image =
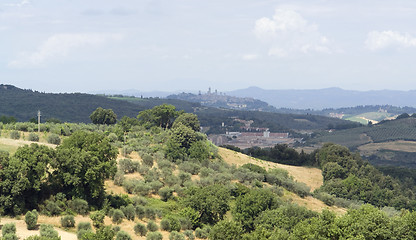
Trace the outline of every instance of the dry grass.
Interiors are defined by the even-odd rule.
[[[295,194],[291,192],[285,191],[283,198],[284,199],[300,206],[304,206],[309,209],[318,212],[322,212],[322,210],[327,209],[337,214],[338,215],[342,215],[346,213],[347,209],[334,206],[327,206],[326,204],[319,200],[310,196],[308,196],[304,198],[302,198]]]
[[[300,167],[296,166],[292,166],[270,162],[261,160],[227,149],[223,148],[219,148],[219,153],[222,158],[229,164],[239,166],[249,163],[255,164],[265,168],[265,169],[276,168],[286,169],[289,173],[296,181],[305,183],[306,185],[310,187],[312,191],[320,187],[323,183],[323,178],[321,170],[316,168]]]
[[[397,141],[390,142],[376,143],[370,143],[359,147],[360,152],[364,154],[371,154],[383,149],[386,150],[398,151],[407,152],[416,152],[416,142],[414,141],[406,141],[401,140]]]

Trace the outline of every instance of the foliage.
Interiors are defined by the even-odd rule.
[[[94,124],[115,124],[117,120],[117,116],[113,111],[112,109],[104,109],[100,107],[99,107],[89,116],[91,120]]]
[[[14,140],[20,139],[21,136],[19,132],[15,130],[10,132],[10,138],[12,139],[16,139]]]
[[[192,129],[192,130],[197,132],[200,131],[200,123],[198,119],[197,115],[190,113],[182,113],[177,117],[172,126],[172,128],[174,128],[178,126],[180,124],[182,124]]]
[[[70,197],[81,198],[87,200],[90,204],[95,205],[102,203],[104,199],[104,180],[115,174],[116,170],[116,163],[115,159],[117,155],[117,150],[109,142],[105,136],[97,133],[89,133],[80,131],[73,134],[65,140],[57,149],[57,156],[56,161],[51,164],[54,168],[60,170],[56,172],[56,178],[60,189],[64,189],[64,192]]]
[[[139,113],[137,117],[142,125],[146,126],[148,128],[155,126],[162,127],[160,128],[166,129],[170,128],[172,124],[174,118],[178,116],[180,114],[176,110],[175,106],[166,104],[161,104],[163,105],[153,107],[152,109],[145,110]]]
[[[169,240],[185,240],[185,236],[182,234],[176,231],[172,231],[169,235]]]
[[[28,140],[34,142],[39,142],[39,135],[35,133],[30,133],[28,137]]]
[[[50,133],[47,138],[47,142],[51,144],[59,145],[61,143],[61,139],[60,139],[59,135],[58,135],[54,133]]]
[[[38,213],[36,209],[35,209],[31,211],[27,211],[27,213],[25,215],[25,221],[28,230],[32,230],[36,228],[38,217]]]
[[[148,231],[153,232],[155,232],[159,230],[159,228],[157,224],[153,221],[149,221],[147,225],[147,227]]]
[[[97,229],[98,229],[104,226],[104,221],[105,215],[103,211],[93,211],[95,212],[91,212],[90,216],[89,216],[93,223],[93,226]]]
[[[61,217],[61,226],[65,228],[70,228],[75,227],[75,220],[73,215],[66,215]]]
[[[72,199],[74,200],[69,201],[68,205],[70,209],[79,214],[83,215],[87,215],[88,211],[88,203],[86,200],[78,198]]]
[[[123,220],[125,217],[125,216],[122,210],[118,209],[115,209],[112,215],[112,222],[116,224],[120,224]]]
[[[151,232],[147,234],[146,240],[161,240],[163,239],[163,235],[159,232]]]
[[[263,211],[275,208],[278,206],[278,201],[275,195],[271,192],[267,190],[261,189],[252,190],[246,194],[240,196],[236,199],[235,206],[232,210],[233,215],[236,221],[240,223],[245,231],[250,231],[254,230],[254,221]]]
[[[48,224],[41,224],[40,227],[40,236],[43,237],[49,238],[51,239],[55,239],[59,237],[58,233],[54,228],[52,225]]]
[[[241,239],[243,230],[242,226],[238,223],[233,221],[224,220],[219,222],[211,229],[209,236],[209,239],[216,240],[237,240]]]
[[[192,187],[186,190],[182,203],[185,207],[189,207],[193,209],[199,213],[198,225],[204,223],[213,224],[223,219],[224,215],[230,208],[229,206],[230,192],[227,188],[222,185],[212,185],[204,187]]]
[[[79,222],[78,226],[77,227],[77,231],[83,230],[87,230],[88,231],[92,230],[90,222]]]
[[[128,233],[124,231],[121,231],[117,232],[116,236],[116,240],[132,240],[131,236]]]
[[[4,236],[8,234],[16,234],[16,224],[14,223],[7,223],[3,225],[1,229],[2,231],[2,235]]]
[[[113,240],[115,235],[115,233],[111,228],[110,226],[107,226],[97,229],[96,233],[94,233],[90,231],[86,231],[82,236],[80,239],[83,240]]]
[[[175,189],[173,189],[169,187],[165,187],[161,188],[158,192],[158,193],[160,196],[162,201],[166,201],[165,202],[171,198],[172,198],[174,190]]]
[[[134,225],[134,231],[136,235],[142,236],[146,236],[147,232],[147,229],[145,225],[141,223],[138,223]]]

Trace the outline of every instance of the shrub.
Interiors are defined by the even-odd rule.
[[[84,215],[82,216],[87,215],[88,211],[88,203],[86,200],[78,198],[76,198],[72,200],[68,203],[70,209],[79,214]]]
[[[4,236],[8,234],[16,234],[16,227],[15,223],[7,223],[3,225],[1,229],[2,229],[2,235]]]
[[[195,238],[195,237],[192,230],[186,230],[184,233],[185,237],[186,235],[187,240],[194,240]]]
[[[134,231],[136,235],[145,236],[146,236],[147,232],[147,229],[145,225],[140,223],[137,223],[134,227]]]
[[[77,231],[77,237],[78,239],[82,239],[85,234],[92,233],[92,231],[90,230],[81,229]]]
[[[124,182],[125,179],[124,172],[120,170],[118,170],[114,176],[114,184],[118,186],[122,186]]]
[[[29,142],[30,141],[37,142],[39,141],[39,136],[35,133],[30,133],[28,137]]]
[[[41,224],[40,227],[40,236],[43,237],[48,238],[55,239],[59,237],[58,232],[54,229],[52,225],[48,224]]]
[[[128,233],[124,231],[121,231],[117,232],[116,236],[116,240],[132,240],[131,236]]]
[[[183,186],[184,182],[191,180],[191,176],[193,176],[189,173],[185,173],[187,172],[180,171],[178,175],[178,178],[179,176],[181,186]]]
[[[185,239],[184,235],[178,232],[174,231],[172,232],[171,232],[169,236],[169,240],[185,240]]]
[[[170,222],[168,219],[162,219],[160,223],[160,225],[161,229],[165,231],[169,231],[169,232],[171,231],[171,227]]]
[[[122,159],[120,160],[119,161],[119,169],[125,173],[133,173],[137,171],[140,167],[140,163],[138,162],[134,162],[130,159]]]
[[[129,220],[134,221],[135,217],[135,207],[131,204],[129,204],[129,205],[125,207],[121,207],[121,209],[125,216],[127,220]]]
[[[163,183],[158,180],[154,181],[153,181],[149,183],[148,183],[150,187],[153,192],[153,193],[157,193],[163,186]]]
[[[201,166],[199,164],[191,162],[185,162],[178,165],[179,170],[189,173],[193,175],[197,175],[199,172],[201,168]]]
[[[154,162],[153,157],[149,154],[145,153],[147,154],[143,154],[142,159],[144,164],[150,167],[152,167]]]
[[[114,226],[112,229],[114,232],[115,233],[119,232],[121,230],[120,226]]]
[[[159,230],[159,228],[157,224],[153,221],[149,221],[147,225],[147,229],[151,232],[155,232]]]
[[[80,222],[77,227],[77,231],[84,230],[90,231],[92,230],[90,222]]]
[[[15,130],[14,130],[10,132],[10,137],[11,139],[15,139],[16,140],[21,138],[19,137],[21,137],[19,132]]]
[[[145,208],[145,214],[146,218],[151,219],[153,219],[153,221],[156,217],[156,210],[153,208],[147,207],[149,208]]]
[[[136,215],[139,219],[143,219],[146,216],[145,207],[139,205],[138,207],[137,205],[135,209]]]
[[[102,227],[103,225],[104,227],[104,220],[105,216],[104,212],[100,211],[95,211],[90,214],[90,219],[92,220],[93,224],[93,226],[97,229]]]
[[[36,210],[35,209],[31,211],[28,211],[25,215],[25,221],[28,230],[32,230],[36,228],[38,218],[38,214]]]
[[[54,197],[51,197],[51,198],[45,201],[44,205],[40,206],[41,210],[41,213],[48,216],[55,216],[60,215],[63,210],[64,207],[65,209],[65,204],[61,201],[56,201]]]
[[[141,197],[137,196],[135,196],[132,198],[133,204],[134,206],[138,206],[139,205],[143,206],[147,205],[148,202],[146,198],[139,196]]]
[[[122,210],[118,209],[115,209],[112,215],[112,222],[116,224],[120,224],[123,220],[125,217],[125,216]]]
[[[3,235],[2,240],[17,240],[19,239],[15,233],[9,233],[5,235]]]
[[[71,228],[75,226],[75,221],[74,216],[70,215],[66,215],[61,217],[61,226],[65,228]]]
[[[172,198],[174,190],[172,188],[168,187],[165,187],[161,188],[158,192],[160,196],[162,201],[166,201],[170,199],[171,198]]]
[[[151,232],[147,234],[146,240],[161,240],[163,239],[163,235],[159,232]]]
[[[198,228],[195,229],[195,236],[198,238],[203,239],[207,239],[208,237],[208,231],[205,230],[207,229],[202,229],[198,227]]]
[[[51,144],[59,145],[61,141],[60,137],[59,136],[59,135],[52,133],[47,137],[47,142]]]
[[[168,215],[161,221],[165,220],[166,223],[166,220],[169,224],[164,223],[169,227],[169,230],[166,231],[175,231],[179,232],[181,229],[181,224],[177,217],[176,216]]]

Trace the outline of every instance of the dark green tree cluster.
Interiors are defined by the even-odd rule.
[[[27,145],[19,148],[13,156],[9,156],[6,152],[0,152],[0,212],[7,214],[19,214],[24,212],[25,210],[36,209],[41,201],[48,198],[51,194],[64,193],[69,199],[74,198],[81,198],[86,200],[93,205],[100,205],[104,198],[104,180],[113,175],[116,171],[116,163],[115,161],[117,150],[111,145],[106,137],[97,133],[77,132],[63,141],[62,145],[54,149],[35,144]]]
[[[362,160],[359,154],[351,153],[348,148],[333,144],[325,144],[319,151],[317,155],[317,160],[323,172],[324,184],[320,190],[342,198],[363,201],[379,207],[388,206],[392,206],[398,209],[404,208],[413,209],[416,207],[415,194],[409,189],[404,189],[402,184],[398,181],[389,176],[384,175],[366,161]]]
[[[113,111],[112,109],[104,109],[100,107],[98,107],[90,116],[91,121],[95,124],[115,124],[117,121],[117,116]]]

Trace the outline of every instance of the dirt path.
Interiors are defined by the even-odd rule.
[[[306,185],[310,187],[312,191],[320,187],[323,183],[323,178],[321,170],[316,168],[300,167],[296,166],[292,166],[275,163],[261,160],[251,157],[241,153],[236,152],[223,148],[219,148],[219,153],[224,160],[229,164],[235,164],[236,166],[240,166],[249,163],[255,164],[263,167],[267,169],[274,168],[281,168],[287,170],[293,177],[296,181],[305,183]]]

